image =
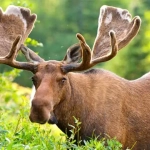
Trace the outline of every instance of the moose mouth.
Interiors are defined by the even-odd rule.
[[[58,122],[58,121],[53,112],[50,112],[49,118],[46,119],[45,117],[44,121],[42,117],[41,119],[41,116],[38,116],[34,117],[34,116],[30,114],[29,118],[31,122],[36,123],[43,124],[47,123],[52,124],[57,124]]]

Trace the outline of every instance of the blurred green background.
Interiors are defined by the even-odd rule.
[[[38,17],[36,22],[35,27],[29,37],[34,40],[28,46],[46,60],[53,59],[62,60],[66,52],[67,48],[73,44],[78,42],[75,35],[79,32],[85,36],[85,38],[91,47],[93,45],[97,30],[97,23],[99,14],[99,10],[102,5],[108,5],[128,9],[133,16],[137,15],[141,17],[142,21],[142,25],[139,33],[133,41],[127,46],[120,51],[117,56],[108,62],[102,63],[96,66],[102,68],[107,69],[114,72],[119,75],[127,79],[135,79],[139,77],[150,70],[150,0],[87,0],[35,0],[0,0],[0,5],[4,12],[8,5],[12,4],[27,7],[31,9],[32,13],[36,13]],[[21,85],[31,87],[32,85],[30,78],[32,75],[31,73],[26,71],[22,71],[15,81]],[[0,65],[0,72],[3,72],[12,69],[4,65]],[[34,44],[35,40],[43,44]]]

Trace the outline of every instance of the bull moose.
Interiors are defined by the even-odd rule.
[[[103,136],[108,135],[111,137],[115,137],[123,144],[123,148],[131,147],[135,144],[134,150],[149,149],[150,147],[150,78],[150,72],[140,78],[135,80],[127,80],[109,71],[102,69],[90,69],[96,64],[107,61],[116,56],[117,52],[128,44],[138,32],[141,24],[141,19],[137,16],[132,19],[130,13],[126,10],[119,8],[108,6],[102,6],[100,9],[100,15],[98,21],[98,29],[96,38],[92,50],[90,48],[86,42],[85,38],[80,34],[78,32],[76,36],[80,44],[76,44],[68,48],[66,55],[62,61],[50,60],[46,61],[27,47],[23,45],[25,39],[31,30],[36,18],[35,14],[31,15],[28,9],[12,6],[9,9],[11,10],[11,17],[22,20],[22,24],[26,24],[26,28],[22,27],[22,32],[16,32],[16,28],[12,28],[11,24],[9,29],[12,29],[13,36],[8,34],[6,37],[11,41],[7,44],[11,47],[7,55],[0,58],[0,64],[6,64],[15,68],[31,71],[34,75],[32,78],[33,83],[36,89],[36,92],[32,101],[30,115],[29,117],[31,121],[42,124],[46,123],[55,124],[63,131],[69,133],[70,128],[68,124],[74,125],[73,115],[82,122],[79,134],[82,140],[86,140],[94,134]],[[24,54],[28,62],[20,62],[16,60],[19,49]],[[0,19],[2,24],[2,17],[5,18],[10,15],[1,11]],[[1,51],[5,51],[5,46],[1,47]],[[15,15],[17,11],[20,15]],[[5,40],[3,40],[3,44],[5,44]],[[6,24],[11,23],[7,21]]]

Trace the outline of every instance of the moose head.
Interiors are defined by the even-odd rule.
[[[104,132],[112,137],[115,137],[123,143],[124,147],[131,146],[137,141],[138,141],[137,147],[146,148],[150,146],[149,142],[150,138],[150,129],[149,125],[150,121],[150,115],[147,115],[148,109],[150,105],[149,99],[150,99],[148,88],[150,88],[150,77],[146,76],[132,82],[124,79],[108,71],[101,69],[95,69],[87,70],[99,63],[108,61],[115,57],[118,51],[127,45],[139,31],[141,21],[138,16],[134,17],[133,19],[128,11],[123,9],[109,6],[102,6],[100,10],[100,15],[98,21],[98,29],[96,38],[92,50],[90,48],[86,42],[85,38],[80,34],[78,32],[76,36],[80,44],[76,44],[68,48],[67,52],[62,61],[50,60],[46,61],[27,47],[22,44],[20,45],[24,39],[24,34],[18,35],[12,45],[10,52],[5,56],[0,58],[0,64],[6,64],[15,68],[31,71],[35,75],[31,78],[36,89],[36,92],[32,101],[30,116],[29,117],[32,122],[43,124],[47,122],[51,124],[57,124],[59,128],[63,131],[69,130],[68,124],[74,124],[73,117],[74,116],[82,122],[80,133],[81,139],[85,139],[92,136],[93,132],[97,135]],[[19,48],[25,56],[28,62],[19,62],[16,60],[17,54]],[[146,108],[143,110],[140,106],[139,100],[140,98],[144,101],[143,107]],[[142,124],[144,124],[145,128],[141,130]],[[138,134],[135,130],[140,130]],[[141,98],[141,92],[144,96]]]
[[[62,61],[58,61],[52,60],[46,61],[36,54],[31,50],[23,45],[22,44],[20,48],[23,53],[30,62],[27,63],[23,62],[19,62],[15,60],[19,45],[24,38],[20,36],[17,37],[12,46],[11,50],[7,56],[1,58],[0,62],[11,66],[20,69],[28,70],[34,73],[34,75],[32,78],[33,83],[36,89],[36,93],[32,103],[30,118],[31,121],[40,123],[53,122],[51,118],[55,120],[53,115],[54,108],[62,101],[66,99],[66,93],[70,92],[69,78],[70,72],[81,71],[87,70],[92,67],[98,63],[107,61],[111,59],[116,55],[119,50],[128,44],[131,40],[137,33],[139,29],[140,25],[140,18],[136,17],[131,21],[131,16],[127,10],[123,10],[119,8],[111,7],[107,6],[103,6],[100,11],[100,16],[98,22],[98,32],[94,44],[92,52],[81,33],[76,35],[80,43],[72,46],[68,49],[66,55]],[[22,16],[22,18],[28,16],[22,8],[20,9]],[[14,26],[14,35],[18,34],[22,35],[24,33],[17,33]],[[33,15],[31,19],[26,19],[25,21],[36,19]],[[10,12],[8,7],[8,10],[6,10],[6,14]],[[80,59],[82,59],[82,63],[78,63]],[[23,21],[19,20],[23,26]],[[13,15],[14,19],[17,16]],[[14,25],[18,23],[15,21]],[[24,37],[28,37],[25,34]],[[30,24],[29,22],[25,24]],[[22,31],[21,28],[19,31]],[[7,34],[10,35],[10,33]]]

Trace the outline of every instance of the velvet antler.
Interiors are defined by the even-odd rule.
[[[4,11],[0,8],[0,56],[5,56],[9,53],[13,43],[15,39],[19,36],[21,36],[22,37],[18,44],[18,49],[22,43],[24,43],[25,40],[28,36],[30,32],[31,32],[34,25],[35,19],[36,21],[36,16],[35,14],[31,14],[31,11],[27,8],[10,5],[10,6],[7,7],[6,11],[2,12]]]

